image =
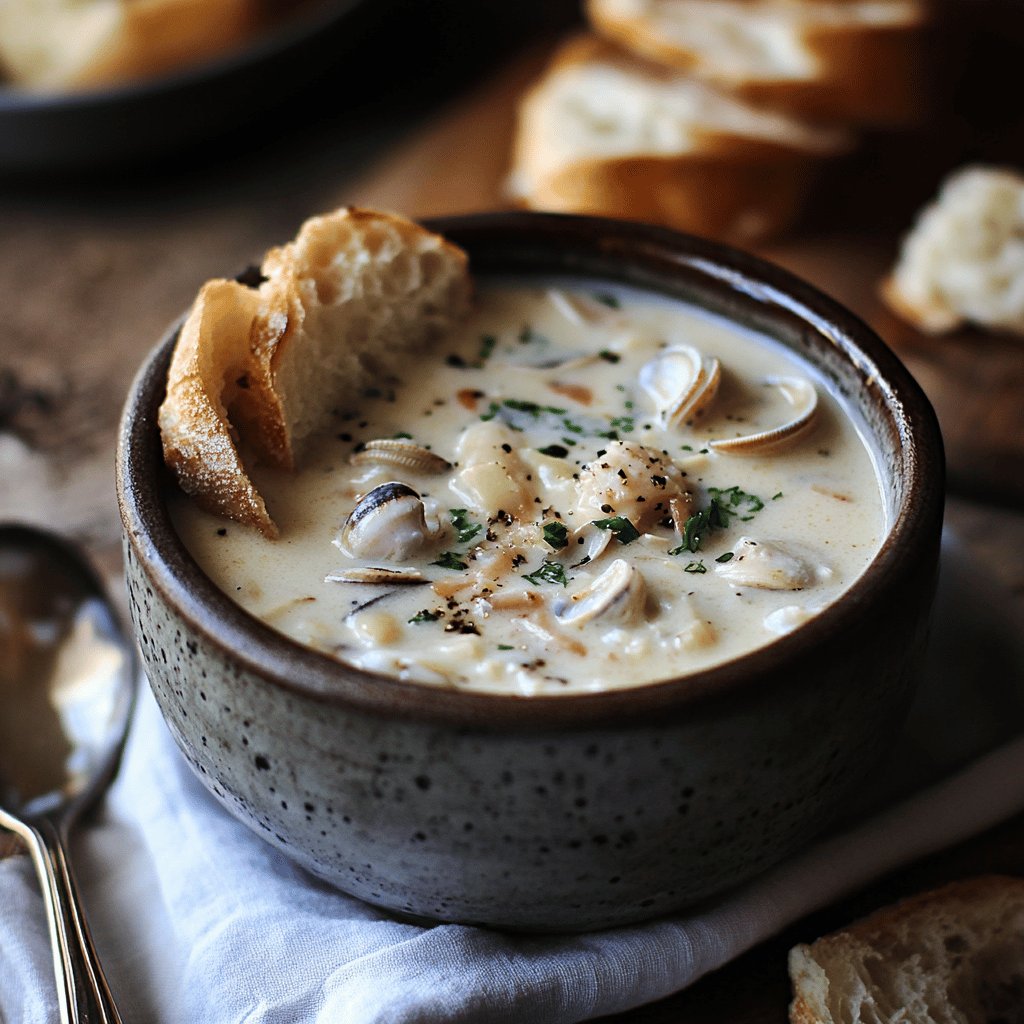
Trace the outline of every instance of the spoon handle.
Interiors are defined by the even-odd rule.
[[[32,826],[3,813],[0,823],[16,832],[26,843],[40,881],[53,952],[54,969],[62,1024],[121,1024],[84,917],[76,885],[66,858],[61,834],[49,821],[42,819]]]

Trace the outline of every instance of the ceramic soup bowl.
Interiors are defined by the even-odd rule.
[[[228,811],[309,871],[365,901],[414,917],[540,931],[594,929],[662,915],[734,886],[790,854],[841,815],[898,736],[920,668],[937,565],[943,494],[942,443],[931,408],[913,379],[869,328],[826,296],[778,268],[723,246],[655,228],[603,220],[535,214],[495,214],[445,220],[430,224],[469,251],[475,275],[564,276],[626,284],[700,305],[773,337],[815,366],[855,417],[876,454],[891,528],[870,566],[834,603],[801,627],[758,650],[697,674],[624,690],[562,697],[494,695],[434,688],[356,670],[290,640],[246,613],[213,585],[189,555],[172,527],[165,499],[173,484],[162,463],[156,423],[175,331],[158,346],[133,385],[120,432],[118,477],[132,618],[154,693],[178,746],[203,783]]]

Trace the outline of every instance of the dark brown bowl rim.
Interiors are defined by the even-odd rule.
[[[866,621],[879,601],[901,592],[906,581],[935,562],[944,490],[944,458],[938,425],[930,404],[911,375],[869,326],[824,293],[775,265],[719,243],[639,223],[569,215],[518,212],[462,215],[423,222],[467,249],[475,270],[497,274],[526,273],[532,264],[542,276],[569,275],[635,285],[665,294],[669,287],[656,279],[675,268],[702,277],[705,287],[752,298],[769,320],[795,316],[851,360],[894,424],[900,440],[899,465],[905,481],[903,499],[880,550],[861,576],[832,604],[800,628],[760,648],[698,673],[624,689],[568,696],[496,694],[438,688],[355,669],[281,635],[239,607],[205,576],[176,534],[161,495],[162,468],[154,412],[180,320],[159,343],[134,380],[122,419],[117,456],[117,494],[126,536],[150,580],[207,644],[287,693],[380,715],[511,731],[639,723],[676,712],[686,713],[703,701],[737,698],[750,687],[790,679],[789,669],[816,647]],[[560,270],[545,264],[558,256]]]

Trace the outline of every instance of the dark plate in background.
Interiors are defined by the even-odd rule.
[[[305,9],[268,28],[255,40],[218,58],[177,72],[113,87],[79,92],[38,93],[0,86],[0,173],[71,170],[146,159],[175,148],[186,146],[280,108],[281,104],[339,59],[365,26],[361,17],[367,6],[366,0],[312,0]]]

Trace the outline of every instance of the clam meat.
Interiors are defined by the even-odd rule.
[[[732,558],[715,566],[716,573],[733,584],[768,590],[801,590],[829,577],[833,574],[827,566],[814,564],[782,543],[773,541],[757,540],[744,536],[739,539],[731,551]]]
[[[406,439],[378,439],[367,442],[362,450],[352,455],[349,462],[358,465],[372,465],[391,466],[405,469],[411,472],[426,475],[437,475],[449,471],[452,467],[450,462],[433,452]]]

